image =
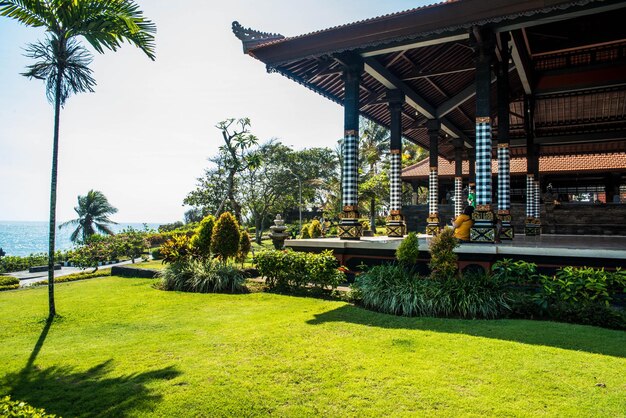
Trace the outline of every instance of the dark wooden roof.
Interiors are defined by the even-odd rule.
[[[340,104],[343,100],[342,62],[341,53],[348,51],[360,54],[366,65],[361,84],[360,109],[362,115],[388,127],[390,122],[387,104],[382,100],[388,88],[400,88],[408,96],[403,108],[402,129],[406,138],[426,148],[428,144],[424,121],[436,117],[442,120],[443,132],[440,143],[440,154],[450,160],[453,154],[452,137],[461,137],[469,147],[473,142],[475,121],[473,50],[469,40],[469,30],[474,26],[487,26],[497,33],[499,46],[504,45],[500,34],[509,33],[513,59],[510,63],[510,117],[512,153],[516,156],[525,155],[525,142],[523,100],[524,94],[530,94],[536,99],[535,122],[536,142],[541,144],[541,153],[550,155],[621,151],[626,149],[626,52],[626,1],[600,0],[529,0],[461,0],[431,5],[294,37],[287,37],[245,29],[235,22],[232,29],[243,42],[245,52],[265,63],[269,72],[277,72]],[[496,95],[495,81],[492,85],[492,103],[494,122],[494,136],[497,140]]]

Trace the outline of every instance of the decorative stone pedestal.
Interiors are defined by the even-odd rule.
[[[441,230],[439,222],[439,218],[437,214],[430,214],[428,218],[427,219],[426,234],[434,236],[439,234]]]
[[[502,226],[500,237],[501,240],[512,240],[514,237],[514,230],[511,224],[512,218],[509,210],[502,210],[498,211],[497,218],[501,222]]]
[[[386,227],[386,233],[388,237],[403,237],[406,232],[406,227],[403,215],[401,215],[400,211],[392,210],[387,218]]]
[[[496,239],[496,230],[494,222],[495,220],[494,214],[489,205],[478,205],[472,215],[472,219],[474,223],[470,231],[470,241],[478,243],[494,243]]]
[[[284,231],[288,228],[284,225],[285,221],[284,221],[279,213],[274,221],[275,225],[270,227],[271,232],[269,235],[274,245],[275,249],[279,250],[283,249],[285,240],[290,235]]]
[[[337,228],[339,238],[345,240],[359,240],[362,234],[362,226],[358,219],[359,217],[358,211],[356,206],[344,206],[344,210],[341,215],[341,218]]]
[[[528,236],[540,236],[541,234],[541,223],[539,219],[531,217],[527,217],[525,225],[525,235]]]

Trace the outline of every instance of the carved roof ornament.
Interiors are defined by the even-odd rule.
[[[244,27],[235,20],[232,24],[232,31],[238,39],[242,41],[244,53],[248,53],[249,50],[260,45],[284,39],[286,38],[282,35],[273,33],[263,32]]]

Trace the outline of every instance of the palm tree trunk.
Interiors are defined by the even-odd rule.
[[[53,318],[56,314],[54,294],[54,261],[55,247],[56,213],[57,176],[58,160],[59,126],[61,98],[60,95],[61,88],[62,70],[59,68],[59,74],[56,81],[55,102],[55,118],[54,127],[53,150],[52,161],[51,184],[50,204],[49,227],[48,273],[48,286],[49,308],[49,318]]]
[[[371,231],[372,229],[374,236],[376,233],[376,201],[375,197],[372,197],[370,201],[370,223]]]

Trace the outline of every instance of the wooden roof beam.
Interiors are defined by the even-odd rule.
[[[394,52],[402,51],[440,44],[465,40],[469,38],[469,33],[463,33],[455,35],[446,37],[440,37],[418,42],[410,43],[398,46],[388,48],[380,49],[369,51],[362,53],[362,57],[371,57],[379,55],[382,55]]]
[[[404,93],[406,98],[406,102],[418,112],[422,115],[429,119],[436,119],[436,109],[418,94],[404,82],[392,73],[378,61],[369,57],[364,57],[365,71],[387,88],[392,89],[398,89]],[[458,127],[445,118],[441,118],[441,129],[453,138],[462,138],[466,147],[473,148],[474,144],[472,140],[465,135]]]
[[[559,145],[596,142],[607,142],[626,139],[626,130],[616,130],[616,131],[588,133],[581,133],[545,136],[538,136],[534,138],[534,143],[541,145]],[[516,138],[511,140],[511,146],[526,146],[526,138]]]
[[[476,92],[475,83],[473,82],[468,85],[462,90],[454,96],[443,103],[436,109],[436,114],[437,118],[443,117],[454,110],[460,106],[468,100],[475,96]],[[496,79],[495,74],[492,74],[491,83],[495,83]],[[516,68],[512,64],[509,68],[509,72],[511,72]]]
[[[511,45],[511,55],[526,95],[532,95],[533,91],[533,82],[532,65],[529,53],[528,53],[523,36],[519,31],[513,31],[511,34],[510,47]]]

